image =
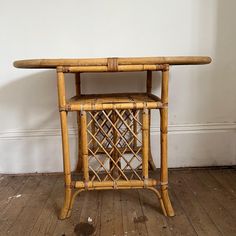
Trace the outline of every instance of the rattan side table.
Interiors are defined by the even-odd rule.
[[[108,58],[86,59],[39,59],[15,61],[14,66],[18,68],[29,68],[34,69],[47,68],[56,69],[57,73],[58,99],[61,123],[63,155],[63,161],[65,181],[65,196],[64,203],[59,218],[64,219],[69,217],[71,212],[74,199],[81,191],[90,190],[121,189],[144,188],[148,189],[154,192],[158,198],[164,215],[169,216],[174,216],[174,211],[172,207],[168,192],[167,136],[168,128],[168,91],[169,69],[169,65],[183,65],[206,64],[212,62],[209,57],[142,57],[138,58]],[[147,71],[146,82],[146,93],[108,94],[95,94],[91,95],[81,94],[81,73],[92,72],[131,72],[134,71]],[[160,113],[161,156],[160,179],[149,178],[149,169],[156,169],[151,155],[150,138],[150,113],[151,109],[159,109]],[[77,112],[79,149],[77,171],[83,173],[83,178],[72,180],[69,152],[69,147],[67,117],[68,112]],[[75,73],[76,95],[67,100],[65,92],[65,73]],[[160,98],[151,93],[152,87],[152,71],[161,71],[162,75],[161,95]]]

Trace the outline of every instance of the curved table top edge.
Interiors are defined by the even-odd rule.
[[[40,68],[45,69],[49,68],[53,69],[59,66],[107,66],[109,58],[82,58],[80,59],[38,59],[18,60],[13,63],[14,67],[19,68],[29,68],[34,69]],[[206,56],[174,56],[170,57],[141,57],[113,58],[117,60],[118,65],[140,65],[157,64],[180,65],[196,65],[207,64],[211,63],[211,58]]]

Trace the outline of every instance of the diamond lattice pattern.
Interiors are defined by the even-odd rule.
[[[142,131],[141,110],[103,110],[101,111],[95,111],[87,112],[88,116],[88,122],[87,126],[88,140],[89,162],[89,175],[91,181],[103,181],[110,180],[114,181],[121,180],[127,180],[135,179],[142,180],[142,176],[141,172],[142,166]]]

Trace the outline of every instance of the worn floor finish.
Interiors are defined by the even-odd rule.
[[[62,221],[57,219],[57,214],[63,200],[63,180],[62,176],[0,176],[0,235],[89,235],[113,236],[128,235],[207,235],[215,236],[220,235],[236,235],[236,170],[232,169],[223,169],[219,170],[198,170],[170,171],[170,193],[176,216],[172,218],[167,218],[162,215],[159,203],[153,193],[146,190],[101,191],[86,192],[77,197],[70,219]]]

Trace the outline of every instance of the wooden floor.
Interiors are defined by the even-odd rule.
[[[164,217],[161,212],[159,203],[153,193],[146,190],[101,191],[86,192],[77,197],[70,219],[62,221],[57,219],[58,210],[62,203],[63,197],[63,180],[62,176],[12,176],[0,175],[0,235],[100,235],[102,236],[139,235],[209,235],[213,236],[220,235],[236,235],[236,169],[219,169],[217,170],[198,170],[170,171],[170,193],[176,216],[171,218]]]

